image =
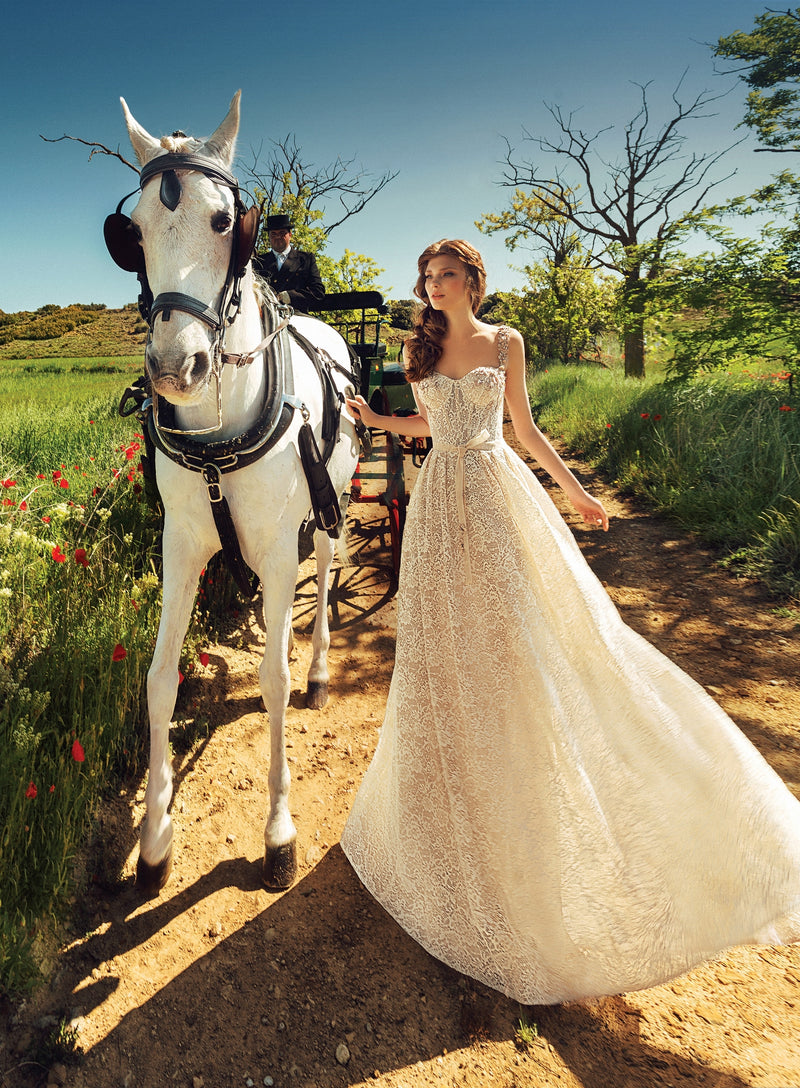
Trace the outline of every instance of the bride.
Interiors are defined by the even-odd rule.
[[[419,413],[409,417],[378,417],[359,396],[347,403],[366,425],[434,439],[415,485],[406,522],[399,587],[396,661],[380,739],[342,837],[342,847],[364,885],[410,935],[446,964],[526,1004],[552,1003],[645,988],[667,980],[734,944],[800,937],[800,805],[741,732],[698,684],[623,623],[542,486],[501,437],[504,404],[520,442],[560,486],[587,523],[609,528],[603,504],[585,491],[531,419],[522,339],[516,331],[484,324],[475,317],[487,282],[481,256],[465,241],[441,241],[422,252],[415,292],[425,304],[403,352]]]

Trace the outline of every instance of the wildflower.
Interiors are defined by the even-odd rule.
[[[26,500],[22,500],[19,505],[19,509],[22,511],[27,511],[28,508]]]
[[[612,426],[611,423],[608,423],[604,426],[606,426],[606,429],[611,429]]]
[[[783,412],[790,412],[794,410],[791,406],[787,405],[784,405],[780,406],[779,410]]]
[[[75,549],[74,557],[76,564],[80,565],[87,569],[89,565],[86,550],[81,547]]]
[[[53,784],[50,785],[49,791],[51,794],[55,792],[55,785]]]
[[[202,652],[199,656],[200,663],[203,667],[207,667],[210,660],[208,652]]]
[[[42,518],[41,519],[43,523],[48,524],[52,521],[50,516],[42,516]]]
[[[661,414],[656,414],[652,417],[654,421],[660,421],[662,417]]]
[[[112,653],[112,661],[117,662],[126,658],[127,654],[125,647],[118,643],[115,646]]]
[[[30,781],[29,785],[26,790],[25,794],[26,798],[31,799],[36,799],[38,791],[33,781]]]
[[[61,550],[61,545],[56,545],[52,550],[51,554],[54,561],[58,563],[62,563],[66,561],[66,557]]]
[[[52,474],[52,477],[54,481],[55,481],[61,478],[62,474],[60,470],[54,470]]]
[[[38,473],[36,478],[38,479],[42,479],[42,480],[46,478],[45,474],[41,473]]]
[[[11,488],[16,486],[17,482],[13,479],[7,478],[2,481],[2,486],[5,488]]]
[[[76,762],[85,762],[85,751],[79,740],[76,738],[73,743],[71,751],[72,759]]]
[[[12,507],[16,505],[14,501],[13,500],[8,498],[4,498],[2,501],[2,505],[5,506],[12,506]]]
[[[641,418],[644,419],[649,419],[650,417],[650,413],[648,412],[642,412],[641,414]]]
[[[69,482],[63,477],[58,480],[59,486],[63,489],[69,489]]]

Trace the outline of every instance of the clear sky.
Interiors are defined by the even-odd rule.
[[[323,166],[341,154],[376,174],[397,170],[399,176],[359,215],[332,234],[328,252],[336,258],[345,247],[371,256],[385,271],[380,280],[393,298],[409,297],[416,274],[416,257],[431,240],[462,236],[480,247],[486,260],[490,291],[521,285],[524,256],[507,252],[499,235],[486,239],[473,225],[482,214],[501,209],[510,193],[498,185],[506,137],[524,153],[523,134],[556,135],[545,102],[579,112],[586,130],[623,125],[637,109],[637,85],[651,81],[649,97],[656,119],[666,116],[672,91],[687,68],[683,99],[703,90],[734,90],[713,108],[718,115],[687,128],[698,150],[722,149],[744,134],[734,128],[743,115],[744,89],[734,77],[716,73],[711,45],[734,29],[748,29],[767,5],[746,0],[614,0],[493,0],[431,0],[389,4],[382,0],[311,0],[258,3],[164,0],[127,5],[88,0],[72,5],[45,0],[33,6],[17,2],[5,12],[3,62],[0,72],[4,146],[0,163],[0,310],[35,309],[47,303],[100,302],[117,307],[136,298],[136,279],[115,267],[102,244],[102,219],[135,184],[134,174],[117,161],[70,142],[49,144],[39,138],[68,134],[103,143],[132,157],[118,99],[122,95],[141,124],[156,136],[177,128],[206,137],[222,120],[233,92],[243,89],[239,158],[252,163],[254,152],[291,132],[308,160]],[[742,192],[787,164],[777,156],[754,154],[751,135],[719,173],[739,170],[726,192]]]

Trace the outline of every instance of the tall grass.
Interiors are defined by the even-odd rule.
[[[581,452],[619,484],[645,496],[652,503],[727,552],[728,561],[760,576],[777,590],[800,594],[800,408],[783,373],[759,375],[746,372],[697,377],[686,383],[664,381],[660,374],[640,382],[626,379],[617,371],[573,367],[553,369],[530,380],[533,409],[544,429]]]
[[[30,379],[5,363],[0,372],[0,752],[0,991],[21,989],[37,972],[32,952],[38,926],[59,910],[69,890],[73,858],[111,773],[136,765],[145,731],[141,728],[143,683],[155,638],[160,591],[151,560],[159,521],[145,500],[139,464],[140,441],[130,422],[118,419],[115,407],[125,380],[116,374],[114,396],[97,392],[97,383],[64,371],[55,379],[40,372]]]

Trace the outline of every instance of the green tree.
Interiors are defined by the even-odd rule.
[[[768,10],[755,18],[755,28],[751,32],[737,31],[720,39],[715,50],[715,56],[742,62],[741,66],[733,69],[751,89],[747,98],[747,110],[742,123],[753,129],[767,147],[756,149],[780,152],[800,150],[800,91],[796,88],[800,78],[800,8],[781,12]]]
[[[557,360],[563,364],[575,363],[598,352],[598,338],[601,332],[613,325],[616,302],[616,289],[609,276],[600,276],[580,262],[566,262],[557,267],[550,261],[525,267],[527,282],[524,290],[500,293],[487,316],[492,322],[508,321],[523,334],[529,364],[535,369]]]
[[[652,126],[646,86],[640,86],[640,109],[625,126],[619,157],[609,162],[600,153],[598,140],[607,130],[588,135],[577,125],[572,114],[565,116],[559,107],[548,107],[560,133],[556,140],[525,135],[540,151],[557,159],[555,179],[539,164],[517,159],[509,143],[502,185],[512,187],[511,220],[504,224],[501,217],[483,217],[484,229],[510,229],[537,239],[542,224],[562,223],[578,234],[580,244],[590,252],[589,263],[621,277],[621,315],[626,376],[644,376],[644,329],[654,283],[674,258],[676,249],[711,188],[726,179],[709,180],[709,173],[726,152],[686,153],[685,123],[706,116],[705,108],[720,97],[704,91],[686,106],[678,98],[680,87],[672,94],[673,107],[667,120],[659,128]],[[562,169],[577,177],[577,184],[564,177]]]
[[[743,363],[772,366],[790,373],[798,372],[800,353],[800,215],[800,179],[787,172],[748,197],[738,197],[725,206],[707,209],[698,220],[715,249],[681,261],[659,285],[665,308],[681,317],[672,323],[673,351],[671,370],[676,377],[686,378],[700,370],[708,370]],[[781,215],[783,219],[766,223],[757,238],[744,237],[724,221],[734,216],[745,218],[766,213]]]

